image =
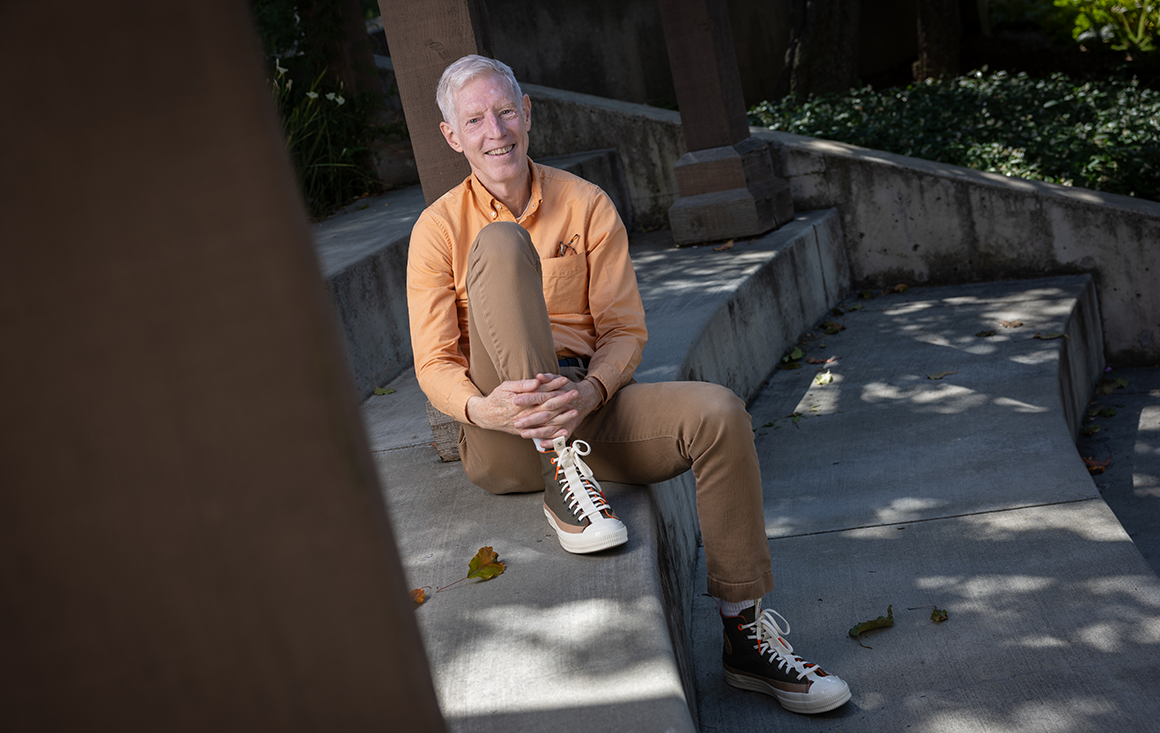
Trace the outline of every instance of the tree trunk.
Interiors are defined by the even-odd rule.
[[[959,71],[960,38],[962,29],[959,0],[918,0],[918,37],[919,59],[914,66],[914,79],[919,80],[945,75],[957,75]]]
[[[785,63],[778,86],[778,96],[790,95],[803,96],[846,91],[857,83],[858,41],[861,6],[861,0],[791,0],[791,35]]]

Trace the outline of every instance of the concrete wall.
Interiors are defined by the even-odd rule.
[[[852,276],[859,285],[880,285],[892,282],[943,284],[1091,272],[1097,285],[1106,356],[1112,364],[1160,363],[1160,225],[1160,203],[987,173],[778,132],[761,131],[758,135],[770,142],[778,174],[789,178],[797,210],[837,207],[841,211]]]
[[[617,149],[629,192],[635,225],[642,230],[668,226],[667,210],[677,199],[677,184],[673,166],[686,149],[679,114],[673,111],[530,84],[521,85],[532,101],[532,124],[530,134],[530,156],[536,160],[583,151],[610,148]]]
[[[839,208],[853,281],[861,287],[896,282],[946,284],[1063,274],[1092,273],[1098,289],[1106,356],[1111,364],[1160,364],[1160,203],[1004,176],[753,127],[753,133],[770,144],[778,174],[790,180],[796,211]],[[685,149],[677,112],[540,87],[529,88],[533,101],[532,155],[573,149],[618,148],[639,228],[667,226],[667,209],[677,197],[672,166]]]

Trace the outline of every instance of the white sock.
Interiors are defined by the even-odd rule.
[[[531,439],[537,451],[541,453],[545,453],[554,452],[550,449],[546,449],[542,448],[539,439]]]
[[[728,602],[720,599],[716,599],[722,616],[727,617],[732,617],[740,615],[742,611],[755,605],[756,601],[752,600],[737,602]]]

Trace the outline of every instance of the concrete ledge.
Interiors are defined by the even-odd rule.
[[[1160,363],[1160,288],[1154,287],[1160,274],[1160,203],[989,173],[780,132],[751,128],[755,135],[770,142],[777,173],[789,180],[798,209],[840,207],[852,278],[857,283],[881,285],[898,282],[948,284],[1065,274],[1092,273],[1098,290],[1105,350],[1110,361],[1125,364]]]
[[[709,246],[678,250],[634,246],[632,255],[648,320],[650,338],[636,379],[648,382],[692,380],[723,384],[748,401],[792,344],[848,292],[849,282],[837,212],[830,210],[802,214],[782,229],[718,252]],[[699,536],[694,483],[690,472],[650,488],[660,546],[658,564],[667,607],[678,611],[667,618],[686,690],[693,689],[688,645],[693,575]]]
[[[604,486],[631,532],[627,547],[588,558],[562,551],[542,516],[540,494],[495,497],[470,485],[458,464],[442,464],[429,444],[421,394],[410,372],[391,382],[394,394],[369,398],[362,410],[379,466],[403,563],[413,586],[440,586],[465,575],[468,558],[483,544],[495,547],[510,569],[490,583],[465,583],[435,596],[417,611],[441,704],[453,730],[489,731],[534,730],[695,730],[695,700],[689,644],[697,532],[691,475],[649,489],[611,484]],[[711,247],[680,249],[643,245],[632,248],[652,336],[638,374],[643,381],[696,377],[717,380],[749,397],[769,369],[800,334],[800,324],[816,321],[843,293],[846,282],[837,212],[807,214],[777,232],[716,253]],[[774,286],[783,288],[779,296],[764,292]],[[740,364],[749,359],[764,359],[762,364]]]
[[[853,283],[880,286],[889,283],[950,284],[1085,273],[1094,275],[1100,302],[1105,351],[1110,361],[1122,364],[1160,364],[1160,289],[1154,286],[1160,272],[1160,203],[1004,176],[755,127],[750,132],[770,144],[777,173],[789,181],[796,211],[839,208]],[[639,226],[667,226],[667,209],[676,201],[677,189],[673,166],[685,150],[678,112],[527,85],[539,115],[532,131],[533,151],[558,155],[576,144],[588,148],[617,147],[624,166]]]

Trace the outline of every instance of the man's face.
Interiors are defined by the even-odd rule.
[[[517,184],[529,175],[526,159],[528,147],[528,131],[530,127],[530,100],[526,94],[522,100],[514,99],[510,89],[498,75],[488,74],[474,79],[462,88],[456,96],[456,119],[452,125],[442,121],[440,128],[450,146],[457,151],[464,153],[474,173],[493,194],[499,193],[506,185]]]

